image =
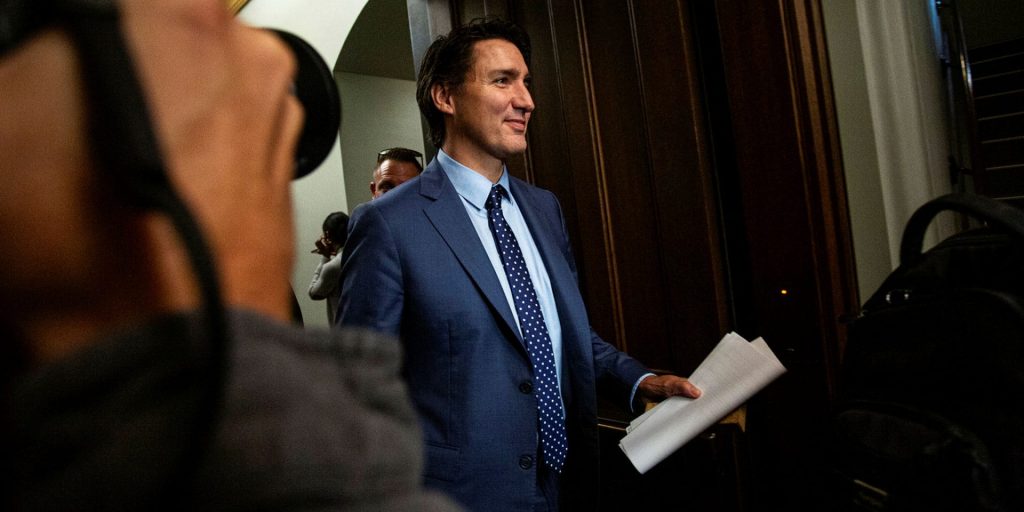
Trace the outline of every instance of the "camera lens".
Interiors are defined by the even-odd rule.
[[[316,50],[308,43],[300,37],[288,32],[276,29],[268,29],[274,33],[290,48],[298,63],[293,90],[305,111],[305,121],[296,150],[294,179],[300,178],[310,173],[320,165],[330,152],[339,133],[341,118],[341,106],[339,93],[332,72]]]

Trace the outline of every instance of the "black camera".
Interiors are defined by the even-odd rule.
[[[295,179],[305,176],[317,168],[328,155],[339,132],[341,117],[341,108],[339,92],[331,70],[311,45],[296,35],[278,29],[269,29],[281,38],[291,50],[297,60],[298,66],[293,88],[293,92],[305,109],[305,121],[296,150],[295,169]]]

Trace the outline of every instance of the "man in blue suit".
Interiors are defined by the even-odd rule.
[[[472,510],[515,511],[595,508],[598,473],[596,405],[596,382],[612,378],[628,394],[656,400],[671,395],[698,396],[700,391],[682,377],[653,375],[643,366],[593,333],[577,283],[574,262],[558,201],[551,193],[509,176],[503,161],[526,150],[526,129],[535,105],[528,89],[530,42],[521,28],[494,19],[472,23],[436,40],[426,53],[418,78],[417,100],[430,126],[432,142],[442,150],[418,178],[354,211],[344,257],[338,325],[363,326],[399,335],[405,350],[404,375],[421,419],[427,448],[426,484],[448,493]]]

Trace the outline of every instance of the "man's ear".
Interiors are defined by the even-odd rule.
[[[371,181],[369,184],[370,192],[371,192],[371,196],[372,198],[375,193],[376,187],[376,185],[375,181]]]
[[[445,84],[436,83],[432,86],[431,91],[432,99],[436,108],[443,114],[454,115],[454,106],[451,88]]]

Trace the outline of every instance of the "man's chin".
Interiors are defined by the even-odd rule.
[[[506,158],[522,154],[526,151],[527,147],[525,136],[517,140],[511,141],[505,144],[502,150]]]

